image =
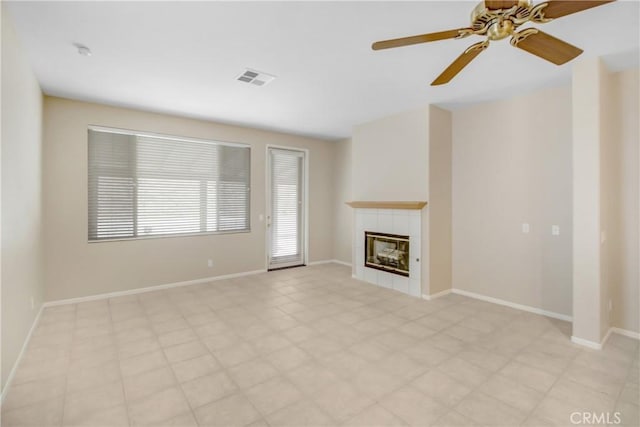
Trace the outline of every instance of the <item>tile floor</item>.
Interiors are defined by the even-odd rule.
[[[356,426],[571,425],[571,413],[608,413],[612,421],[617,411],[623,425],[639,425],[638,341],[613,334],[603,351],[591,351],[569,343],[570,324],[455,295],[428,302],[351,279],[348,267],[326,264],[86,303],[45,309],[2,409],[2,426],[116,426],[139,425],[168,426]]]

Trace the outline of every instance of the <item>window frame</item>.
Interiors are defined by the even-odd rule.
[[[86,152],[87,164],[85,179],[86,187],[86,207],[85,211],[87,215],[85,225],[87,243],[92,243],[127,241],[155,239],[178,238],[218,235],[239,234],[251,233],[252,177],[251,171],[252,167],[252,145],[247,143],[243,143],[227,141],[189,137],[171,135],[145,131],[138,131],[129,129],[110,127],[99,125],[87,125],[87,132]],[[89,229],[89,174],[89,131],[112,133],[123,135],[139,137],[146,137],[196,143],[201,143],[241,148],[247,148],[249,152],[248,183],[247,194],[248,194],[247,213],[247,228],[242,230],[210,231],[206,231],[183,233],[175,233],[160,235],[155,235],[123,237],[96,239],[90,239],[88,231]],[[137,203],[137,196],[135,199],[134,210]],[[133,221],[138,221],[135,217]]]

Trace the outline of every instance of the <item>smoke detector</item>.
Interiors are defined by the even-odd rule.
[[[269,83],[274,80],[276,76],[270,74],[255,70],[251,69],[246,69],[245,71],[236,77],[236,80],[246,83],[251,84],[258,86],[263,86]]]

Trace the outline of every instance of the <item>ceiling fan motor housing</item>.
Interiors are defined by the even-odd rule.
[[[490,40],[498,40],[503,39],[512,35],[517,27],[528,20],[531,16],[532,0],[519,0],[518,3],[511,7],[500,9],[489,9],[483,0],[473,10],[471,16],[471,26],[475,34],[484,35],[486,34]]]

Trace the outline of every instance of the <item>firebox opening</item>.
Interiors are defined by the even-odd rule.
[[[365,266],[376,269],[408,277],[409,273],[409,236],[398,235],[365,231]]]

